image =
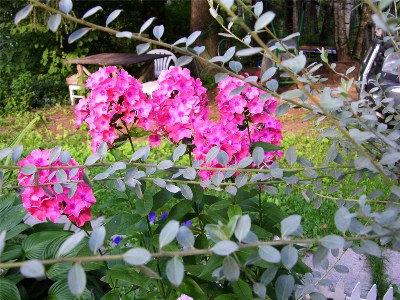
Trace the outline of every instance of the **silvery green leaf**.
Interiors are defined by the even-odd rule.
[[[264,158],[264,151],[262,147],[255,147],[253,151],[252,156],[254,163],[258,166],[263,162]]]
[[[254,283],[253,286],[253,291],[259,298],[264,299],[265,299],[266,295],[266,286],[260,283]],[[262,4],[262,2],[257,2],[260,3]]]
[[[96,254],[99,248],[103,245],[106,233],[105,227],[103,226],[97,227],[99,228],[94,229],[90,236],[89,241],[89,247],[91,251],[95,254]]]
[[[271,11],[268,11],[260,16],[255,23],[254,27],[255,31],[258,31],[264,28],[270,24],[273,20],[275,17],[275,13]]]
[[[71,156],[70,152],[66,150],[65,150],[63,151],[62,151],[59,158],[60,158],[60,162],[64,164],[68,164],[70,162]]]
[[[166,269],[167,278],[173,285],[178,286],[181,284],[184,276],[184,266],[183,264],[178,257],[173,258],[167,262]]]
[[[40,261],[36,260],[34,260],[24,261],[20,268],[20,271],[23,276],[27,278],[40,278],[45,276],[45,269],[43,265]]]
[[[182,56],[177,59],[176,67],[177,66],[183,66],[188,64],[192,62],[193,58],[189,56]]]
[[[218,146],[213,146],[215,147],[212,147],[209,151],[206,156],[206,163],[208,164],[214,160],[217,156],[220,150]]]
[[[6,234],[6,230],[4,230],[0,232],[0,257],[3,251],[5,246]]]
[[[391,0],[380,0],[379,2],[379,6],[378,6],[381,11],[385,10],[392,2],[393,4],[393,1]]]
[[[223,231],[218,225],[212,224],[207,224],[205,227],[206,234],[209,236],[212,241],[217,243],[218,242],[228,239],[226,232]]]
[[[185,154],[187,146],[185,145],[187,144],[182,144],[180,145],[176,148],[174,149],[173,153],[172,158],[174,162],[178,160],[179,158]]]
[[[21,155],[23,150],[23,146],[21,145],[16,146],[13,150],[12,156],[11,158],[14,163],[19,159]]]
[[[234,55],[236,48],[234,45],[233,47],[231,47],[227,50],[223,56],[223,60],[221,60],[225,63],[229,61]]]
[[[349,268],[347,266],[341,265],[335,265],[334,268],[338,273],[349,273]]]
[[[320,266],[322,262],[326,259],[329,252],[330,251],[326,248],[322,246],[319,246],[317,250],[314,253],[312,258],[313,260],[313,264],[314,268],[316,268]]]
[[[106,27],[108,27],[108,25],[118,17],[123,10],[121,9],[117,9],[110,13],[111,14],[107,17],[106,22]]]
[[[298,32],[294,32],[296,33],[293,33],[287,36],[281,40],[283,42],[289,40],[298,36],[300,36],[300,33]]]
[[[153,35],[159,40],[160,40],[164,33],[164,26],[162,25],[158,25],[153,28]]]
[[[193,31],[195,32],[191,33],[189,37],[187,38],[186,43],[186,47],[188,47],[195,42],[197,38],[201,35],[201,31]]]
[[[218,172],[214,173],[211,177],[211,180],[212,184],[216,185],[214,186],[219,186],[224,179],[224,176],[222,172]]]
[[[268,285],[275,277],[279,268],[274,266],[269,268],[264,271],[260,279],[260,282],[265,285]]]
[[[318,177],[318,173],[314,170],[310,169],[305,169],[304,172],[305,175],[310,178],[316,178]]]
[[[88,27],[83,27],[73,32],[68,38],[68,43],[70,44],[74,42],[82,37],[86,34],[92,29]]]
[[[301,51],[300,54],[293,58],[290,58],[281,62],[282,66],[288,68],[297,74],[298,73],[305,67],[306,63],[306,58],[305,56]]]
[[[242,169],[246,168],[247,167],[253,163],[253,158],[251,157],[246,157],[244,158],[238,163],[237,168]]]
[[[143,195],[141,187],[141,184],[140,181],[138,185],[137,183],[134,187],[134,190],[136,194],[139,199],[143,199]]]
[[[92,165],[98,161],[101,157],[98,153],[94,153],[90,155],[86,160],[84,164],[87,166],[88,166]]]
[[[77,246],[82,240],[85,236],[85,232],[83,231],[79,231],[68,237],[63,243],[59,249],[56,256],[57,257],[63,256],[67,254]]]
[[[347,75],[354,71],[355,67],[356,66],[353,66],[349,68],[346,70],[346,75]]]
[[[79,168],[74,168],[70,170],[69,174],[69,178],[71,179],[76,176],[79,171]]]
[[[349,131],[350,136],[358,143],[361,143],[369,139],[374,137],[374,135],[372,132],[362,131],[356,128],[351,128]]]
[[[229,9],[231,8],[234,2],[234,0],[221,0],[220,3],[225,6]]]
[[[199,55],[204,52],[205,48],[205,46],[197,46],[192,49],[197,53],[195,54]]]
[[[290,107],[290,106],[287,102],[279,104],[276,110],[275,115],[277,117],[281,116],[287,113]]]
[[[277,80],[273,79],[270,80],[266,82],[266,86],[269,90],[274,91],[275,91],[279,88],[279,84]],[[281,103],[281,105],[285,104],[290,105],[287,103]]]
[[[53,32],[56,32],[61,22],[61,18],[62,19],[60,14],[54,14],[56,15],[51,15],[48,20],[47,23],[48,28]]]
[[[66,14],[70,14],[68,13],[72,10],[73,4],[71,0],[60,0],[59,3],[59,9]]]
[[[210,59],[209,58],[209,62],[214,63],[218,62],[222,62],[223,60],[223,56],[216,56],[214,57]]]
[[[256,76],[249,76],[245,78],[244,81],[245,82],[253,83],[257,83],[258,79],[258,77]],[[261,98],[264,98],[266,96],[262,96],[267,94],[261,94],[260,97],[261,101],[262,100],[263,101]]]
[[[0,161],[6,157],[14,151],[10,148],[6,148],[1,150],[0,151]]]
[[[374,242],[370,240],[364,240],[362,241],[361,242],[361,247],[366,253],[374,256],[379,257],[382,255],[382,251],[380,247]]]
[[[238,73],[242,70],[242,66],[243,67],[241,63],[237,61],[230,61],[229,63],[229,67],[233,72]]]
[[[170,160],[164,160],[160,162],[157,166],[158,169],[161,170],[166,170],[172,167],[173,167],[174,163]]]
[[[302,217],[299,215],[292,215],[288,217],[281,221],[281,232],[282,236],[288,236],[292,234],[299,228],[301,220]]]
[[[277,69],[276,67],[272,67],[268,69],[263,73],[263,74],[261,78],[261,82],[264,82],[268,80],[274,76],[275,72],[276,74]]]
[[[296,98],[300,98],[304,93],[302,90],[298,89],[292,89],[294,90],[289,90],[285,92],[284,92],[280,95],[281,99],[288,99],[290,100]]]
[[[222,269],[225,277],[228,281],[234,282],[238,280],[240,275],[240,269],[234,258],[230,256],[226,256],[223,261]]]
[[[331,111],[336,110],[343,106],[343,100],[342,100],[339,98],[333,98],[331,95],[331,89],[328,87],[324,88],[324,89],[320,99],[321,103],[321,104],[326,110]]]
[[[120,192],[122,192],[122,193],[126,191],[126,187],[124,183],[121,179],[117,179],[114,181],[114,185],[116,189]]]
[[[395,185],[392,185],[390,191],[391,189],[391,193],[395,195],[399,198],[400,198],[400,187]]]
[[[251,42],[252,37],[250,36],[252,35],[248,34],[242,39],[244,43],[245,44],[249,46]]]
[[[129,31],[121,31],[123,32],[118,32],[114,35],[118,38],[127,38],[129,39],[133,37],[133,33]]]
[[[140,33],[144,32],[151,24],[154,21],[155,17],[152,17],[150,18],[142,25],[140,29]]]
[[[153,181],[153,183],[162,188],[165,188],[166,184],[166,181],[164,179],[158,178],[154,178]]]
[[[235,186],[229,185],[231,186],[227,186],[225,189],[225,191],[232,195],[236,195],[237,193],[237,188]]]
[[[141,44],[138,44],[136,47],[136,51],[138,55],[140,55],[144,53],[149,49],[150,45],[150,43],[145,43]],[[145,145],[144,147],[146,147]]]
[[[174,220],[172,220],[168,222],[161,231],[159,237],[159,247],[161,248],[167,245],[172,242],[175,238],[178,232],[179,228],[179,222]]]
[[[0,192],[3,186],[3,181],[4,177],[3,172],[4,171],[0,170]]]
[[[92,8],[87,11],[82,17],[82,19],[84,19],[95,14],[96,13],[100,10],[102,10],[102,7],[100,6],[96,6]]]
[[[285,156],[286,160],[289,164],[291,167],[296,162],[297,158],[296,150],[294,146],[290,146],[286,151],[286,155]]]
[[[179,244],[184,247],[188,249],[194,248],[193,247],[195,241],[195,238],[191,230],[186,226],[181,226],[179,229],[176,237]]]
[[[254,232],[250,231],[249,231],[247,235],[243,238],[242,242],[245,243],[249,244],[253,244],[258,242],[258,238],[256,234]]]
[[[147,250],[143,248],[133,248],[124,253],[123,256],[124,261],[129,264],[135,266],[144,265],[148,263],[151,259],[152,258],[151,253]]]
[[[35,173],[36,171],[37,173],[37,167],[35,165],[31,164],[28,164],[24,165],[21,169],[22,174],[27,175],[31,175]]]
[[[180,190],[182,194],[183,197],[189,200],[192,200],[193,198],[193,193],[190,187],[186,184],[181,184]]]
[[[223,272],[222,267],[220,267],[216,269],[212,272],[212,277],[215,278],[217,279],[215,280],[223,280],[225,278]]]
[[[228,74],[224,73],[219,73],[215,74],[215,82],[217,83],[223,80],[229,76]]]
[[[343,233],[345,233],[348,229],[350,225],[351,221],[351,218],[348,217],[350,213],[348,209],[344,206],[339,208],[335,215],[335,219],[334,219],[337,229]]]
[[[273,195],[277,195],[278,193],[278,189],[276,187],[272,186],[265,186],[264,189],[268,194]]]
[[[184,168],[183,174],[182,174],[185,179],[194,180],[196,176],[196,170],[194,168],[190,167],[185,169]]]
[[[173,193],[177,193],[181,191],[181,190],[178,186],[171,184],[167,184],[165,188],[170,192]]]
[[[213,18],[217,18],[218,14],[214,8],[212,6],[211,8],[210,6],[209,11]]]
[[[68,274],[68,285],[72,295],[75,296],[79,296],[84,292],[86,285],[86,275],[84,270],[80,263],[75,263],[69,271]]]
[[[229,157],[227,153],[223,150],[221,150],[217,155],[217,159],[218,163],[224,166],[226,166],[228,163]]]
[[[381,160],[380,161],[381,164],[386,165],[390,165],[394,164],[399,161],[400,161],[400,152],[393,152],[391,153],[384,153]]]
[[[267,245],[266,245],[259,248],[258,253],[260,257],[261,258],[266,261],[272,263],[279,263],[281,259],[281,255],[279,251],[275,248],[271,246]]]
[[[236,52],[236,56],[250,56],[258,53],[262,51],[264,49],[260,47],[251,47],[253,48],[248,48],[239,50]]]
[[[235,236],[238,240],[240,242],[247,236],[250,231],[251,225],[251,220],[249,215],[243,215],[242,217],[241,215],[236,224],[236,227],[234,232]]]
[[[283,266],[289,270],[293,268],[293,266],[297,263],[298,257],[298,253],[295,247],[291,245],[286,245],[281,251],[281,259]]]
[[[218,255],[223,256],[227,256],[235,252],[239,249],[238,245],[234,242],[227,240],[222,240],[224,241],[217,242],[211,249],[212,252]]]
[[[186,43],[187,39],[188,38],[184,37],[179,39],[174,43],[173,42],[172,46],[178,45],[179,44]]]
[[[287,300],[290,296],[291,295],[294,288],[294,283],[295,283],[294,279],[292,275],[280,275],[276,281],[275,286],[276,299],[281,300]]]
[[[140,148],[136,151],[134,153],[131,158],[130,162],[135,161],[149,155],[150,149],[151,148],[147,145]]]
[[[16,13],[14,20],[15,25],[17,25],[20,21],[24,19],[29,15],[33,8],[33,5],[31,4],[26,6]]]
[[[57,180],[62,183],[65,183],[68,179],[67,172],[66,174],[65,170],[61,169],[59,170],[57,170],[56,175]]]
[[[264,2],[261,1],[257,2],[254,6],[254,13],[257,17],[260,16],[263,10],[263,3]],[[261,297],[259,298],[263,298],[265,297]]]
[[[237,188],[239,188],[245,185],[246,185],[246,184],[248,180],[248,174],[246,173],[239,173],[235,179],[235,184]]]
[[[247,88],[246,86],[243,86],[235,88],[234,89],[230,91],[229,96],[230,98],[240,94],[241,92]]]
[[[344,247],[345,241],[343,237],[335,235],[328,235],[321,239],[321,244],[325,247],[329,249],[340,249]]]
[[[372,14],[371,18],[372,20],[379,29],[380,27],[383,31],[388,32],[393,28],[392,26],[388,26],[387,19],[387,18],[385,15],[381,14],[380,15],[376,14]]]
[[[283,170],[279,168],[274,168],[269,171],[271,171],[270,175],[271,173],[271,177],[276,178],[282,178],[283,176]]]

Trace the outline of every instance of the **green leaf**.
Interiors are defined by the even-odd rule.
[[[167,262],[166,271],[167,277],[168,279],[173,285],[178,286],[180,285],[183,279],[184,275],[184,266],[182,262],[180,261],[178,257],[173,258]]]
[[[181,201],[172,207],[168,216],[168,220],[172,220],[172,219],[180,221],[186,221],[181,219],[187,214],[187,213],[191,211],[193,203],[192,201],[186,200],[181,200]],[[155,202],[155,206],[157,203],[158,202]],[[154,201],[158,201],[157,199]],[[155,210],[154,206],[153,209],[154,210]]]
[[[179,228],[179,222],[174,220],[172,220],[168,222],[161,231],[160,233],[159,240],[159,247],[161,248],[167,245],[172,242],[175,238],[178,232]]]
[[[21,299],[19,291],[15,283],[10,280],[4,278],[0,278],[0,288],[1,286],[0,295],[0,300],[19,300]]]
[[[223,261],[223,267],[222,265],[224,275],[227,280],[233,282],[237,281],[239,278],[240,274],[240,270],[239,266],[236,262],[234,258],[230,256],[226,256]]]
[[[271,152],[283,149],[283,147],[272,144],[265,142],[257,142],[252,144],[253,147],[260,147],[266,152]]]
[[[20,268],[20,271],[23,276],[27,278],[37,278],[44,277],[45,275],[45,270],[43,265],[40,261],[36,260],[34,260],[24,261]]]
[[[253,299],[252,295],[252,291],[250,287],[246,282],[242,280],[238,280],[238,281],[233,283],[232,286],[232,288],[238,300],[246,300]]]
[[[289,270],[293,268],[293,267],[297,262],[298,258],[298,254],[297,250],[294,246],[290,245],[286,245],[281,251],[281,256],[282,264]]]
[[[24,251],[27,258],[32,259],[39,259],[37,260],[45,259],[44,252],[49,245],[55,240],[60,238],[64,238],[71,235],[71,232],[55,231],[41,231],[43,232],[38,232],[30,235],[22,241],[22,247]]]
[[[281,255],[279,251],[275,248],[271,246],[267,245],[266,245],[259,248],[258,253],[261,259],[271,263],[279,263],[281,259]]]
[[[302,217],[299,215],[292,215],[288,217],[281,221],[281,232],[282,236],[288,236],[292,234],[299,228],[301,220]]]
[[[68,274],[68,285],[72,295],[76,296],[80,296],[84,291],[86,286],[86,276],[85,272],[80,263],[75,263],[71,269]]]
[[[290,296],[291,295],[294,288],[294,280],[293,276],[289,275],[282,275],[280,276],[279,276],[275,284],[275,288],[276,296],[278,300],[287,300]]]
[[[0,212],[0,231],[6,230],[7,231],[14,229],[22,220],[26,214],[26,210],[24,209],[22,205],[16,205],[9,207]],[[8,198],[13,201],[15,199],[13,198]]]
[[[136,266],[143,265],[147,264],[151,259],[151,255],[149,251],[143,248],[134,248],[129,250],[123,255],[125,263]]]
[[[221,256],[225,256],[229,255],[233,253],[239,249],[238,245],[234,242],[226,240],[216,243],[211,249],[211,251],[216,254]]]

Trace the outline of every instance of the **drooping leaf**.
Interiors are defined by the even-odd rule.
[[[300,54],[293,58],[290,58],[286,60],[282,61],[282,66],[288,68],[297,74],[298,73],[305,67],[306,63],[306,58],[305,56],[301,51]]]
[[[79,231],[66,239],[65,241],[58,250],[57,257],[66,255],[67,254],[77,246],[82,240],[85,236],[85,232],[83,231]]]
[[[279,251],[275,248],[271,246],[267,245],[266,245],[259,248],[258,253],[260,257],[261,258],[266,261],[272,263],[279,263],[281,259],[281,255]]]
[[[95,254],[96,254],[99,248],[103,245],[106,233],[105,227],[103,226],[97,227],[99,228],[94,229],[90,236],[89,241],[89,247],[91,251]]]
[[[173,285],[178,286],[181,284],[184,276],[184,266],[183,264],[178,257],[173,258],[167,262],[166,271],[167,277],[168,279]]]
[[[14,20],[15,25],[16,25],[22,20],[26,18],[31,12],[33,8],[33,6],[34,5],[30,4],[26,6],[16,13]]]
[[[298,253],[295,247],[291,245],[288,245],[281,249],[281,257],[282,263],[288,270],[292,269],[295,264],[297,263],[298,257]]]
[[[236,227],[234,232],[235,236],[238,240],[240,242],[245,238],[250,231],[251,225],[251,220],[249,215],[243,215],[242,217],[241,215],[236,224]]]
[[[66,14],[69,14],[72,9],[73,5],[72,1],[70,0],[60,0],[59,5],[59,9]]]
[[[263,10],[263,3],[264,2],[261,1],[257,2],[254,6],[254,13],[256,16],[260,16]],[[265,297],[261,297],[259,298],[263,298]]]
[[[164,33],[164,26],[162,25],[158,25],[153,28],[153,34],[156,39],[160,40]]]
[[[86,275],[84,270],[80,263],[75,263],[68,273],[68,285],[72,295],[76,296],[80,296],[84,291],[86,286]]]
[[[276,296],[278,300],[287,300],[290,296],[291,295],[294,288],[294,279],[292,275],[283,275],[279,276],[275,284],[275,288]]]
[[[150,43],[144,43],[142,44],[138,44],[136,47],[136,51],[138,55],[140,55],[146,52],[150,47]]]
[[[226,256],[223,261],[223,263],[222,267],[223,273],[226,279],[231,282],[234,282],[238,280],[240,275],[240,270],[239,266],[233,257],[229,256]]]
[[[43,265],[40,261],[36,260],[28,260],[23,263],[20,268],[20,271],[23,276],[27,278],[37,278],[44,277],[45,275],[45,269]]]
[[[61,18],[62,19],[60,14],[54,14],[56,15],[51,15],[48,20],[47,23],[48,28],[53,32],[56,32],[61,22]]]
[[[303,218],[299,215],[292,215],[288,217],[281,221],[281,232],[282,236],[288,236],[295,232],[299,227],[300,226],[301,218]]]
[[[192,248],[195,242],[195,238],[191,230],[186,226],[181,226],[179,229],[176,237],[179,244],[188,249]]]

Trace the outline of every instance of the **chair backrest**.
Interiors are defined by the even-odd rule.
[[[162,49],[155,49],[148,52],[146,53],[151,54],[168,54],[169,56],[157,59],[154,60],[154,73],[156,80],[160,74],[162,70],[167,69],[170,65],[172,62],[174,66],[175,64],[176,66],[177,60],[176,56],[173,53],[168,50]]]

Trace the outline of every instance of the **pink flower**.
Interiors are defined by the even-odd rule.
[[[183,294],[178,298],[176,299],[179,300],[193,300],[193,298],[188,296],[189,295]]]

